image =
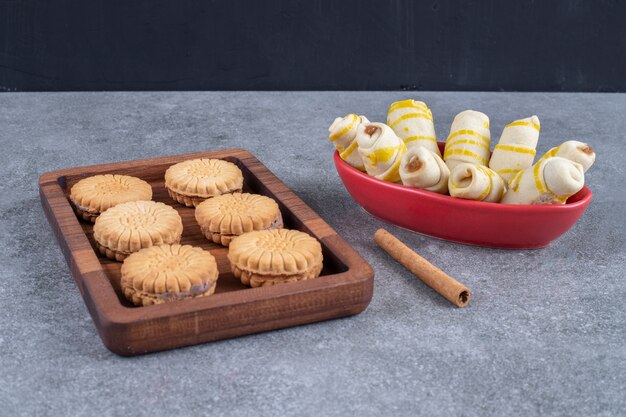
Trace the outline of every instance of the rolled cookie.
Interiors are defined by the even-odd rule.
[[[540,129],[540,122],[537,116],[534,115],[528,118],[517,120],[505,126],[499,141],[494,150],[489,161],[489,167],[501,176],[505,182],[506,185],[516,173],[533,165]]]
[[[551,157],[540,160],[534,165],[516,174],[510,182],[510,187],[501,202],[505,204],[564,204],[569,197],[579,191],[584,186],[584,170],[582,165],[561,157]]]
[[[356,140],[358,144],[358,151],[363,160],[366,172],[371,176],[385,181],[400,182],[399,169],[401,159],[406,150],[406,146],[402,140],[398,138],[391,128],[385,124],[381,123],[364,123],[359,126],[357,132]]]
[[[415,146],[408,149],[403,156],[400,165],[399,172],[403,185],[444,194],[448,193],[448,180],[450,172],[447,166],[439,155],[422,146]]]
[[[472,200],[490,202],[499,202],[504,194],[505,190],[504,182],[497,173],[485,166],[469,163],[462,163],[455,166],[451,171],[448,184],[450,195],[453,197]]]
[[[558,146],[551,149],[541,157],[539,161],[555,156],[565,158],[571,161],[581,164],[585,173],[592,166],[595,161],[596,155],[592,147],[585,143],[578,141],[571,140],[565,142]]]
[[[451,170],[457,165],[461,163],[468,162],[481,165],[487,165],[490,153],[490,139],[489,120],[488,116],[483,113],[471,110],[466,110],[456,115],[451,125],[450,134],[447,139],[443,158],[448,166]]]
[[[364,172],[364,165],[360,155],[357,151],[356,133],[359,125],[365,123],[369,123],[369,120],[364,116],[358,116],[355,114],[349,114],[342,118],[340,117],[336,118],[329,128],[329,139],[334,145],[342,159],[352,166]]]
[[[388,109],[387,124],[393,129],[397,136],[401,138],[409,149],[415,146],[422,146],[439,156],[441,156],[437,143],[434,126],[432,112],[424,102],[412,100],[406,100],[392,103]]]

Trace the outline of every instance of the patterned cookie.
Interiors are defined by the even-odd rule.
[[[132,253],[154,245],[170,244],[179,243],[183,229],[182,219],[175,209],[161,202],[147,201],[137,201],[120,204],[108,210],[97,218],[93,230],[95,240],[100,253],[111,259],[122,261]]]
[[[278,229],[283,227],[283,223],[281,213],[277,203],[273,199],[261,195],[245,193],[235,193],[222,195],[206,200],[198,205],[195,211],[195,218],[206,238],[218,244],[229,246],[231,240],[241,234],[257,230]]]
[[[235,164],[220,159],[196,159],[182,162],[169,167],[165,174],[165,186],[171,198],[180,203],[189,207],[196,206],[207,199],[218,195],[242,191],[243,181],[243,175],[241,171]]]
[[[207,296],[214,293],[218,277],[218,271],[215,258],[207,251],[188,245],[173,244],[148,247],[132,254],[125,259],[121,269],[121,287],[125,297],[135,305],[144,306],[155,304],[160,304],[188,298]]]
[[[243,284],[255,287],[299,281],[318,277],[322,269],[323,258],[321,245],[316,239],[300,231],[284,229],[272,229],[274,230],[253,231],[234,238],[230,244],[228,256],[234,276],[240,279]]]
[[[94,222],[101,213],[118,204],[131,201],[152,200],[152,189],[149,183],[135,177],[123,175],[109,174],[92,176],[81,180],[74,185],[71,189],[69,198],[79,218],[89,221]]]

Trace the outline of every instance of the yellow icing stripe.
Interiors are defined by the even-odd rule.
[[[396,182],[400,180],[399,169],[403,155],[406,151],[406,147],[403,142],[399,147],[399,153],[396,158],[396,160],[392,166],[388,171],[387,175],[383,176],[383,180],[387,181]]]
[[[477,167],[481,170],[490,177],[490,178],[494,176],[494,172],[490,169],[484,166],[479,166]]]
[[[543,164],[539,163],[538,163],[534,165],[533,172],[536,189],[541,193],[546,193],[547,191],[541,178],[541,169]]]
[[[489,181],[487,186],[481,195],[478,196],[476,200],[481,201],[488,196],[491,191],[492,185],[492,179],[493,173],[489,170],[488,170],[481,166],[478,166],[478,169],[484,173],[489,177]]]
[[[391,104],[388,110],[388,113],[390,113],[397,109],[402,108],[412,108],[421,109],[425,111],[430,112],[430,110],[424,103],[413,100],[406,100],[397,102]]]
[[[482,194],[479,195],[476,199],[476,200],[481,201],[487,197],[491,191],[491,187],[492,187],[491,181],[490,181],[485,189]]]
[[[497,176],[498,181],[500,182],[501,186],[498,199],[497,200],[498,203],[503,197],[506,192],[506,188],[505,184],[504,179],[499,176]]]
[[[348,115],[353,117],[353,119],[345,128],[340,131],[330,135],[329,138],[330,141],[333,141],[342,136],[352,129],[360,118],[355,114]]]
[[[502,169],[495,172],[500,175],[509,174],[514,174],[520,171],[519,169]]]
[[[523,146],[518,146],[502,144],[497,144],[494,149],[499,149],[503,151],[507,151],[521,153],[529,154],[535,156],[536,154],[536,150]]]
[[[446,143],[445,150],[451,149],[455,146],[460,144],[464,144],[475,145],[481,147],[485,149],[489,152],[490,151],[489,146],[481,142],[470,139],[458,139]]]
[[[372,166],[376,166],[380,162],[386,162],[390,160],[400,148],[400,146],[392,146],[390,147],[384,147],[377,149],[370,153],[366,155],[367,158]],[[404,143],[401,144],[404,146]]]
[[[393,128],[403,121],[407,119],[416,118],[422,118],[433,121],[432,120],[432,116],[428,114],[424,113],[408,113],[399,117],[389,125],[392,129]]]
[[[540,125],[535,124],[535,123],[523,121],[515,121],[513,122],[508,124],[504,127],[506,128],[514,126],[526,126],[531,127],[535,129],[539,132],[540,130]]]
[[[487,197],[489,194],[491,190],[492,185],[491,182],[491,177],[494,175],[490,171],[481,166],[477,165],[478,170],[482,172],[488,176],[490,180],[487,185],[483,191],[475,200],[480,201]],[[449,185],[451,185],[451,188],[456,189],[462,188],[460,185],[456,184],[452,178],[451,176],[449,179]]]
[[[358,145],[357,141],[355,140],[354,139],[350,145],[349,145],[347,149],[340,153],[340,157],[345,160],[346,159],[350,156],[355,149],[357,149]]]
[[[394,182],[400,179],[399,174],[399,168],[401,161],[402,158],[397,158],[397,160],[390,169],[389,169],[387,174],[380,179],[383,179],[381,180]]]
[[[451,188],[457,189],[462,187],[460,185],[456,184],[452,178],[452,176],[450,176],[449,179],[449,185],[453,186]]]
[[[460,135],[467,135],[476,137],[482,140],[488,145],[490,144],[490,138],[480,134],[476,131],[463,129],[455,132],[449,135],[446,142],[447,142],[453,138]]]
[[[483,124],[483,126],[487,129],[489,129],[490,126],[488,121],[485,121]]]
[[[520,170],[517,174],[514,175],[510,182],[510,188],[512,188],[515,193],[518,189],[522,179],[523,173],[524,172]]]
[[[518,189],[523,175],[523,171],[520,170],[517,174],[516,173],[509,183],[511,190],[512,188],[514,192],[517,192]]]
[[[444,153],[444,159],[446,159],[450,156],[455,155],[462,155],[471,157],[477,160],[483,165],[487,163],[486,159],[468,150],[464,149],[451,149],[446,153]]]
[[[560,146],[558,146],[551,149],[538,160],[538,163],[548,158],[555,157],[558,152],[560,148]]]
[[[436,138],[431,136],[423,136],[419,135],[417,136],[412,136],[408,137],[403,141],[406,143],[419,140],[422,141],[429,141],[437,143],[436,142]]]

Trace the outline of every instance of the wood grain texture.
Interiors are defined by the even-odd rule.
[[[251,154],[241,149],[224,150],[68,169],[42,174],[39,184],[42,205],[70,268],[72,274],[104,343],[112,351],[121,355],[135,355],[350,315],[363,311],[371,300],[373,288],[373,271],[364,259],[357,253],[325,222]],[[216,295],[145,307],[135,307],[124,298],[120,290],[120,263],[101,257],[94,251],[93,224],[77,220],[67,198],[71,186],[83,178],[100,173],[116,173],[136,176],[149,182],[153,188],[153,200],[169,204],[177,210],[183,220],[184,229],[181,243],[199,246],[211,252],[216,258],[220,272]],[[267,287],[247,288],[232,276],[227,258],[227,249],[205,239],[195,221],[193,208],[187,208],[171,200],[164,187],[163,175],[168,166],[181,161],[200,157],[225,159],[237,164],[244,174],[244,191],[266,195],[275,199],[280,207],[286,227],[305,231],[321,241],[324,255],[324,268],[318,279]]]

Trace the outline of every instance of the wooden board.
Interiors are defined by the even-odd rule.
[[[45,213],[58,240],[76,283],[105,345],[113,352],[127,356],[163,350],[351,315],[358,314],[367,307],[372,297],[374,272],[366,261],[353,249],[322,219],[249,152],[239,149],[224,150],[67,169],[43,174],[39,182],[40,196]],[[85,177],[105,173],[114,173],[136,176],[152,184],[154,194],[153,199],[171,205],[182,216],[184,228],[181,243],[204,247],[216,257],[220,273],[215,295],[144,307],[134,307],[120,293],[120,263],[106,259],[95,251],[91,224],[78,220],[69,203],[68,194],[73,184]],[[170,199],[164,187],[164,172],[170,165],[194,158],[220,158],[237,164],[244,174],[244,191],[273,197],[279,205],[286,227],[307,232],[321,241],[325,266],[318,279],[260,288],[247,288],[232,276],[227,258],[227,249],[206,240],[194,219],[194,209],[185,207]]]

